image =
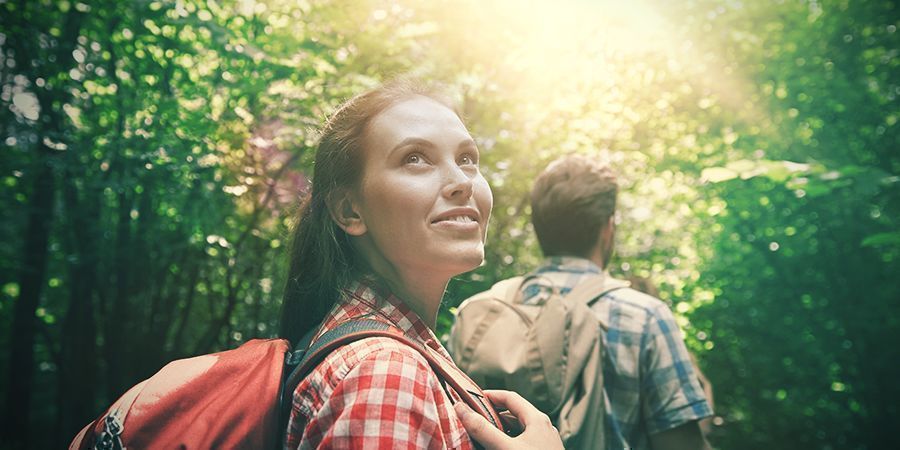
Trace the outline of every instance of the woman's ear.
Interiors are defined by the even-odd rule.
[[[332,218],[338,225],[342,229],[349,235],[354,236],[362,236],[368,230],[358,207],[358,203],[353,194],[349,189],[343,189],[334,194],[328,203],[328,207]]]

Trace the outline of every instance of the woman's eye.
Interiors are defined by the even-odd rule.
[[[405,160],[405,164],[420,164],[424,162],[424,160],[423,156],[417,153],[413,153],[408,155],[407,155]]]
[[[459,159],[459,164],[462,165],[476,165],[477,163],[477,158],[472,155],[472,154],[467,153],[462,155],[461,155]]]

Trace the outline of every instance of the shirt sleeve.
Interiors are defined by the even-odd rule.
[[[435,389],[441,389],[428,364],[410,350],[402,349],[385,349],[368,355],[356,364],[338,384],[315,416],[311,417],[304,434],[321,437],[315,442],[306,442],[322,449],[444,449],[449,447],[444,440],[435,397]]]
[[[653,434],[671,429],[690,421],[699,419],[712,415],[712,411],[705,397],[679,329],[672,313],[666,305],[660,305],[649,314],[644,337],[645,343],[641,350],[642,367],[641,380],[641,408],[646,421],[648,433]]]

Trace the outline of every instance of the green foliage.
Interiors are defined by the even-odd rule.
[[[9,212],[0,223],[0,329],[11,330],[28,284],[27,241],[46,166],[55,182],[48,218],[47,264],[34,317],[37,323],[31,417],[35,429],[58,424],[59,432],[39,435],[32,448],[58,447],[101,406],[172,358],[230,347],[251,338],[275,336],[283,278],[285,241],[298,196],[309,186],[317,128],[339,102],[396,74],[411,74],[449,85],[483,154],[483,169],[496,197],[484,266],[451,282],[437,326],[439,337],[451,327],[453,306],[498,280],[529,270],[541,259],[529,218],[528,192],[533,178],[551,159],[569,152],[590,153],[616,166],[621,178],[615,275],[650,278],[677,313],[689,344],[715,389],[717,415],[712,440],[720,448],[893,448],[892,425],[898,420],[897,355],[900,246],[900,200],[898,26],[895,2],[733,1],[650,2],[627,6],[611,1],[519,4],[513,0],[442,2],[420,0],[50,2],[0,2],[1,207]],[[79,402],[64,381],[83,376],[89,412],[68,407]],[[2,352],[0,366],[9,373],[12,353]],[[4,330],[0,340],[6,349],[15,339]]]

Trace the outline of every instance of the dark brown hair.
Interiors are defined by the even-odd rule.
[[[588,157],[581,155],[569,155],[560,158],[551,163],[536,179],[531,194],[532,220],[543,253],[547,256],[561,256],[565,255],[587,257],[596,244],[600,232],[615,211],[618,187],[616,177],[610,168]]]
[[[375,116],[397,103],[415,96],[429,97],[457,112],[436,87],[407,79],[395,81],[353,97],[337,109],[323,127],[314,162],[314,173],[311,190],[302,200],[292,232],[289,248],[289,270],[284,293],[281,315],[281,336],[295,343],[307,332],[317,326],[339,298],[340,290],[355,277],[360,264],[348,236],[332,219],[328,206],[333,197],[345,188],[357,188],[363,174],[364,135],[367,126]]]

